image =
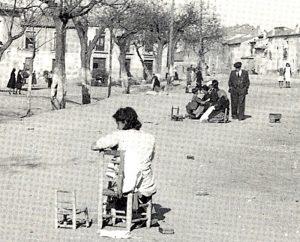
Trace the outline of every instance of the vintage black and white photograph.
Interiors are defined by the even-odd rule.
[[[300,1],[295,0],[51,0],[0,0],[0,242],[43,241],[142,241],[281,242],[300,242]]]

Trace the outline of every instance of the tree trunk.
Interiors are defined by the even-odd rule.
[[[147,79],[148,80],[152,79],[151,78],[151,75],[143,59],[139,50],[139,46],[135,43],[134,44],[135,48],[138,56],[141,62],[145,73],[146,73]]]
[[[6,50],[6,48],[7,50],[12,43],[14,41],[10,38],[9,38],[6,43],[3,44],[0,48],[0,61],[2,59],[3,55]]]
[[[122,84],[122,88],[124,88],[124,92],[127,93],[128,93],[129,84],[128,81],[127,73],[125,65],[126,57],[126,44],[120,44],[119,46],[120,50],[119,59],[120,68],[119,75],[119,79],[120,79]]]
[[[87,41],[88,43],[88,39],[87,32],[83,32],[81,38],[80,37],[81,50],[80,54],[81,58],[81,75],[82,81],[81,79],[82,85],[82,104],[87,104],[91,103],[90,86],[91,76],[90,65],[90,61],[91,55],[89,55],[88,46]]]
[[[56,32],[56,43],[55,64],[53,76],[53,80],[51,88],[51,99],[52,109],[64,109],[65,107],[65,98],[66,94],[65,87],[65,80],[66,76],[65,71],[65,63],[66,33],[66,29],[67,21],[61,21],[61,19],[57,17],[56,18],[54,17],[55,26]]]
[[[109,57],[109,69],[108,86],[108,92],[107,97],[109,98],[111,95],[112,79],[112,62],[113,46],[113,29],[111,28],[109,29],[110,33],[110,40]]]
[[[29,78],[28,82],[27,99],[28,106],[27,110],[26,117],[32,116],[33,114],[31,110],[32,91],[33,69],[34,65],[34,61],[36,54],[36,44],[34,40],[33,46],[33,50],[32,57],[30,65],[31,65]]]
[[[162,62],[163,48],[163,44],[160,42],[158,42],[155,58],[156,64],[156,73],[161,75],[162,73],[161,74],[162,70]]]

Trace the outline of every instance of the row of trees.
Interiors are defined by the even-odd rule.
[[[57,85],[57,89],[53,89],[51,93],[52,99],[56,96],[57,102],[52,102],[55,109],[65,108],[66,85],[65,64],[65,50],[68,26],[72,23],[75,27],[79,37],[81,48],[80,56],[81,56],[82,77],[83,90],[87,91],[91,79],[90,68],[91,55],[104,29],[109,29],[111,44],[110,52],[111,56],[113,43],[119,47],[120,53],[119,57],[120,69],[119,77],[123,84],[127,77],[125,65],[126,53],[129,46],[134,46],[146,73],[149,73],[141,54],[141,48],[148,46],[153,46],[153,53],[156,63],[156,72],[161,74],[163,50],[169,45],[170,37],[170,25],[172,13],[170,11],[169,3],[165,1],[149,0],[14,0],[14,4],[9,13],[8,24],[7,40],[0,48],[0,58],[13,41],[21,37],[27,28],[33,25],[40,18],[46,17],[51,18],[55,26],[56,36],[55,67],[53,77],[53,88]],[[198,3],[190,2],[175,10],[173,14],[173,30],[172,43],[169,49],[172,62],[177,45],[187,45],[199,54],[200,65],[204,60],[205,54],[221,39],[222,33],[219,21],[213,9],[203,0],[202,0]],[[88,37],[90,26],[97,26],[98,30],[91,41]],[[108,90],[108,97],[110,94],[111,73],[112,65],[110,57]]]

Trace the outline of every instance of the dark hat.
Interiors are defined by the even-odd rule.
[[[242,64],[241,62],[236,62],[234,65],[235,68],[241,68]]]

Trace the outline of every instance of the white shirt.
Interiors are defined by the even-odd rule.
[[[122,150],[125,151],[124,162],[124,168],[123,193],[132,191],[136,188],[142,195],[146,196],[150,196],[156,192],[156,188],[153,174],[151,165],[154,153],[155,143],[155,138],[150,134],[144,133],[146,132],[130,129],[132,130],[119,130],[103,137],[98,140],[96,144],[98,149],[102,149],[118,145],[118,150]]]
[[[237,76],[240,77],[241,77],[242,73],[242,70],[240,70],[236,72]]]

